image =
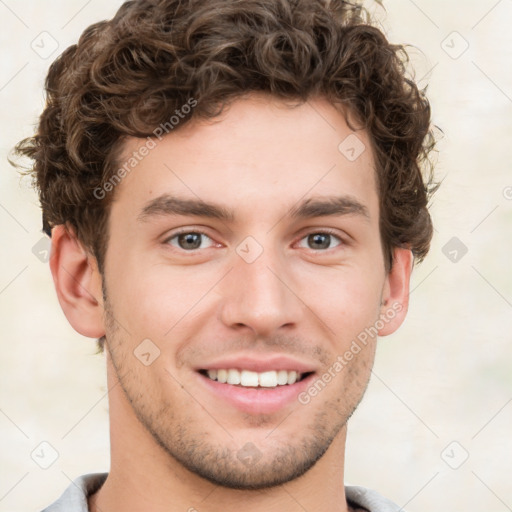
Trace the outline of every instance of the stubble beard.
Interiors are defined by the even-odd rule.
[[[271,415],[245,416],[247,427],[267,428],[269,432],[263,442],[249,439],[240,442],[229,431],[229,426],[214,439],[211,432],[219,432],[221,423],[208,411],[200,418],[194,418],[185,408],[174,402],[170,393],[164,394],[161,389],[146,389],[137,377],[136,365],[141,363],[134,358],[130,363],[132,348],[126,349],[130,344],[122,339],[108,296],[104,294],[106,335],[105,347],[109,354],[115,376],[136,416],[150,436],[169,458],[169,468],[176,467],[176,462],[189,471],[216,485],[226,488],[244,490],[263,490],[282,485],[302,476],[319,461],[342,430],[362,399],[369,380],[370,369],[362,384],[358,386],[359,392],[349,398],[341,388],[339,396],[325,402],[321,410],[316,409],[309,423],[293,434],[283,436],[284,442],[276,442],[279,431],[295,424],[294,415],[301,412],[304,405],[297,402],[293,411],[279,425]],[[346,379],[361,378],[359,368],[347,369],[350,374]],[[194,400],[194,390],[188,390],[189,403]],[[259,435],[254,437],[259,440],[263,437]]]

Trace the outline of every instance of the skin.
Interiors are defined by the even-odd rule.
[[[348,160],[337,147],[352,132],[339,111],[321,97],[292,109],[278,99],[257,93],[236,101],[215,122],[193,120],[163,138],[116,188],[109,221],[110,237],[105,260],[105,276],[100,276],[94,257],[77,242],[72,230],[58,225],[53,230],[51,268],[60,303],[71,325],[84,336],[107,338],[106,356],[111,430],[111,470],[103,487],[89,499],[90,511],[128,512],[144,510],[231,512],[243,505],[245,511],[349,510],[343,486],[346,423],[364,394],[371,373],[377,337],[370,338],[366,346],[307,405],[295,400],[273,414],[244,413],[204,387],[195,370],[222,356],[284,354],[309,364],[320,377],[363,331],[398,303],[400,307],[378,332],[381,337],[397,330],[407,311],[412,255],[408,249],[395,249],[393,270],[386,272],[379,232],[379,206],[371,144],[364,130],[356,133],[367,149],[354,161]],[[165,192],[184,199],[199,199],[232,209],[234,219],[224,220],[194,215],[157,215],[138,221],[145,204]],[[301,200],[345,196],[362,204],[368,214],[353,213],[297,219],[288,214]],[[159,356],[147,367],[132,352],[147,338],[161,351]],[[236,250],[247,236],[252,236],[263,252],[250,264]],[[191,250],[175,235],[179,228],[207,233],[198,248]],[[256,447],[260,458],[253,464],[243,464],[237,456],[249,442]],[[128,138],[123,153],[127,158],[146,141]],[[321,237],[320,246],[308,236],[329,229],[334,235]]]

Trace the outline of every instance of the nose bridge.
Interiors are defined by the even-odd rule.
[[[229,274],[223,288],[222,319],[227,326],[238,326],[245,325],[258,333],[267,335],[283,326],[293,324],[298,321],[300,313],[300,302],[287,286],[287,274],[286,265],[279,251],[268,243],[257,246],[254,240],[249,239],[239,245],[233,255],[233,269]]]

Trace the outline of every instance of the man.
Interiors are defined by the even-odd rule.
[[[390,45],[382,33],[370,25],[362,10],[343,1],[301,0],[137,0],[125,3],[112,20],[93,25],[51,65],[46,85],[48,99],[36,136],[19,143],[17,151],[32,158],[43,211],[43,227],[53,240],[50,266],[61,307],[74,329],[106,348],[111,434],[111,472],[79,477],[47,511],[200,511],[265,510],[394,511],[400,508],[371,489],[342,485],[347,421],[362,398],[370,376],[378,336],[390,335],[401,325],[407,310],[412,260],[425,258],[433,231],[426,203],[433,188],[430,174],[422,176],[432,144],[429,101],[404,74],[402,47]]]

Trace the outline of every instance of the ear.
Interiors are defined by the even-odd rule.
[[[83,249],[72,228],[64,225],[57,225],[52,230],[52,241],[50,261],[50,267],[59,302],[66,317],[73,328],[82,335],[93,338],[99,338],[105,334],[103,323],[103,301],[101,283],[101,277],[97,265],[96,258]]]
[[[388,274],[383,288],[381,312],[380,317],[385,325],[379,330],[378,335],[383,336],[389,335],[396,331],[403,322],[407,313],[409,301],[409,289],[413,260],[412,252],[408,249],[396,248],[394,250],[393,265],[391,270]]]

